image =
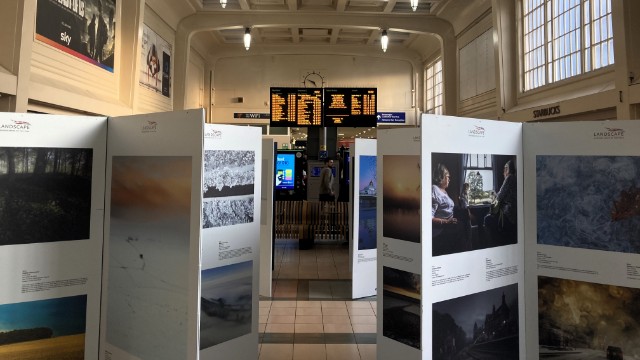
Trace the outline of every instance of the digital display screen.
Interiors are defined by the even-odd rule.
[[[324,111],[324,126],[329,127],[375,127],[377,124],[377,88],[325,88],[324,91],[325,100],[323,109]]]
[[[283,154],[279,153],[276,155],[275,176],[275,188],[281,190],[294,190],[295,178],[294,174],[295,172],[295,154]]]
[[[314,88],[278,88],[272,87],[270,90],[270,127],[311,127],[316,126],[321,127],[323,124],[322,102],[323,100],[322,89]]]

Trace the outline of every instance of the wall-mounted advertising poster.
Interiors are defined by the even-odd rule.
[[[141,86],[161,94],[166,97],[171,97],[171,63],[172,45],[161,37],[154,31],[145,24],[143,27],[143,34],[141,48],[141,56],[140,75],[139,82]]]
[[[116,37],[115,24],[116,0],[69,0],[65,1],[53,0],[38,0],[37,4],[36,25],[36,39],[59,50],[102,68],[110,72],[114,72],[115,43]]]

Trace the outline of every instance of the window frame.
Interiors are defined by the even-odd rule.
[[[518,45],[520,75],[519,93],[524,94],[532,93],[539,89],[609,71],[615,64],[612,16],[612,0],[520,0],[518,10],[519,17],[518,26],[519,30]],[[606,60],[604,64],[596,65],[594,60],[597,49],[604,46],[607,50]],[[598,43],[594,41],[597,37],[593,29],[598,22],[605,22],[605,38],[601,37]],[[596,19],[594,8],[595,3],[599,5],[599,9],[603,7],[608,11]],[[564,51],[564,43],[561,47],[559,42],[567,42],[569,46],[575,46],[575,51],[571,52]],[[532,14],[539,10],[542,17],[538,19],[531,19],[526,16]],[[541,33],[536,35],[540,39],[533,39],[529,36],[539,28]],[[571,24],[571,14],[573,10],[576,16]],[[527,4],[533,6],[526,15]],[[570,34],[575,34],[574,43],[571,42]],[[589,15],[586,23],[585,17],[587,6]],[[542,49],[542,55],[533,52]],[[561,20],[563,25],[561,30],[559,24]],[[566,8],[559,5],[570,5]],[[542,40],[541,44],[535,40]],[[529,25],[532,20],[533,24]]]
[[[431,114],[442,115],[444,111],[444,72],[442,58],[438,57],[428,64],[424,69],[424,100],[425,105],[424,114]],[[433,78],[433,85],[429,87],[429,80]],[[433,71],[433,75],[429,76],[429,71]],[[435,103],[439,97],[440,104]],[[430,98],[430,93],[434,94]],[[430,106],[432,100],[433,107]],[[439,66],[439,70],[437,71],[437,66]],[[439,74],[439,82],[436,82],[438,79]]]

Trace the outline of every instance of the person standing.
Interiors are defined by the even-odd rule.
[[[325,165],[321,171],[320,176],[320,182],[319,201],[335,201],[335,195],[333,189],[333,182],[334,178],[333,173],[333,160],[328,158],[323,161],[325,161]]]

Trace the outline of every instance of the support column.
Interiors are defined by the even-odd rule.
[[[4,35],[0,39],[10,39],[10,41],[0,41],[2,43],[7,45],[0,54],[0,66],[11,72],[7,77],[15,81],[15,94],[3,94],[0,98],[0,111],[11,112],[26,112],[29,98],[28,88],[30,75],[30,69],[33,38],[35,27],[36,0],[3,0],[0,4],[0,33]]]

